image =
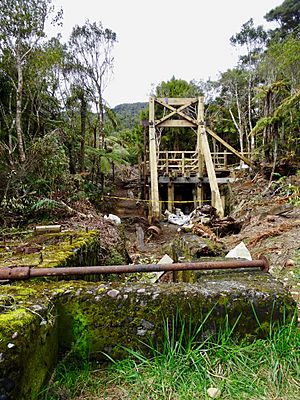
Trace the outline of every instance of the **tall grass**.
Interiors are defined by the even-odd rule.
[[[206,335],[199,338],[203,325],[197,331],[192,332],[189,324],[182,323],[181,329],[176,334],[176,321],[167,321],[165,325],[164,342],[159,346],[153,343],[147,344],[150,354],[148,356],[128,348],[128,358],[121,361],[110,360],[111,364],[104,370],[93,370],[93,366],[77,372],[70,381],[70,369],[60,366],[52,384],[56,389],[71,386],[68,397],[59,397],[59,393],[50,390],[44,398],[49,400],[68,399],[104,399],[161,400],[170,399],[175,400],[208,399],[207,391],[208,387],[215,387],[221,390],[221,399],[270,400],[270,399],[285,400],[300,398],[300,330],[293,324],[271,331],[267,339],[257,339],[251,342],[245,340],[241,342],[236,342],[232,334],[234,328],[224,330],[217,335]]]

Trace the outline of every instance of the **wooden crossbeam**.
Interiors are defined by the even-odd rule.
[[[161,124],[165,121],[176,115],[176,113],[177,112],[173,111],[171,113],[163,117],[159,120],[156,120],[155,123],[156,126]]]
[[[155,98],[155,101],[159,102],[163,105],[162,103],[170,105],[184,105],[189,104],[189,105],[197,103],[198,99],[199,98]]]
[[[171,125],[166,124],[162,125],[164,121],[170,120],[171,122],[171,117],[177,115],[181,116],[184,120],[188,121],[190,123],[187,125],[180,125],[180,121],[177,126],[196,127],[197,127],[197,121],[184,113],[183,112],[184,108],[185,109],[199,100],[195,100],[190,99],[190,101],[186,103],[177,109],[171,105],[160,99],[155,99],[155,101],[164,107],[170,110],[172,112],[154,123],[157,126],[169,126],[176,127],[176,122],[182,120],[175,120],[174,119],[175,123]]]
[[[206,131],[214,138],[218,141],[225,147],[229,150],[234,154],[252,168],[254,166],[253,162],[244,156],[236,150],[219,136],[213,131],[207,127],[206,126]]]
[[[167,120],[160,123],[159,124],[158,126],[156,123],[156,126],[163,127],[190,127],[190,128],[198,126],[196,124],[191,122],[187,120],[182,119],[178,119],[178,120],[173,119],[171,120]]]

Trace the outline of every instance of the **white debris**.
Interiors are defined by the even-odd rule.
[[[168,217],[168,222],[174,224],[182,226],[187,224],[187,230],[196,223],[207,224],[210,222],[214,215],[215,209],[209,205],[206,204],[199,206],[190,213],[191,214],[186,215],[178,208],[174,209],[177,211],[175,213],[171,213],[167,209],[164,214]]]
[[[158,262],[157,264],[171,264],[175,261],[167,254],[165,254]],[[150,280],[151,283],[154,283],[158,281],[160,277],[164,274],[164,271],[159,271],[161,272],[154,272],[153,275],[154,275]]]
[[[224,257],[227,258],[246,259],[250,261],[252,261],[252,259],[251,255],[249,251],[245,245],[243,241],[236,246],[236,247],[229,251],[229,253]]]
[[[181,226],[187,224],[190,220],[190,215],[186,215],[180,210],[178,208],[176,214],[170,213],[167,209],[165,212],[166,217],[167,215],[168,221],[168,222],[173,224]]]
[[[221,393],[221,391],[217,388],[212,387],[207,390],[207,392],[208,396],[213,399],[217,399],[216,398],[220,397]]]
[[[249,169],[250,167],[246,164],[243,162],[238,166],[234,168],[234,170],[238,170]]]
[[[104,215],[104,219],[111,221],[116,224],[121,224],[121,219],[117,216],[113,214],[109,214],[108,216],[106,215]]]

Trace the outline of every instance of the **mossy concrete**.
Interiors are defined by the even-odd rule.
[[[4,400],[21,399],[33,399],[40,390],[41,386],[46,382],[50,372],[57,361],[58,346],[57,325],[57,320],[55,312],[51,302],[46,293],[41,294],[41,288],[35,288],[13,285],[6,287],[2,287],[0,299],[0,398]]]
[[[221,329],[227,329],[234,326],[236,335],[241,338],[263,337],[279,325],[291,321],[294,315],[296,305],[288,291],[268,274],[257,271],[233,272],[227,271],[215,273],[203,273],[195,277],[199,280],[194,283],[156,284],[70,281],[53,282],[49,283],[32,281],[20,284],[3,286],[0,298],[0,384],[0,395],[2,399],[36,399],[39,390],[45,382],[49,373],[56,363],[58,349],[71,349],[80,357],[93,357],[101,360],[107,359],[106,354],[114,358],[120,358],[128,355],[125,347],[147,351],[147,343],[151,340],[160,343],[164,340],[164,324],[170,324],[179,332],[184,324],[186,335],[195,333],[198,329],[198,340],[202,340],[205,336],[215,334]]]
[[[214,241],[208,238],[204,238],[192,233],[186,233],[183,235],[178,235],[173,242],[173,247],[176,254],[183,256],[187,260],[197,260],[201,257],[214,257],[223,255],[223,251],[222,246],[219,242]]]
[[[33,266],[36,268],[44,268],[69,267],[89,265],[108,265],[127,264],[129,260],[124,244],[125,240],[122,233],[116,230],[116,239],[112,246],[101,239],[101,233],[95,229],[88,232],[82,231],[71,231],[56,233],[49,233],[37,236],[33,234],[24,238],[14,237],[14,241],[5,242],[5,250],[0,255],[0,267],[9,266]]]

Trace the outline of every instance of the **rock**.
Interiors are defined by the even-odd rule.
[[[15,385],[14,381],[12,379],[6,378],[5,380],[4,378],[2,384],[5,390],[5,391],[10,392],[14,389]]]
[[[275,222],[275,220],[279,217],[277,216],[271,215],[267,215],[266,220],[268,222]]]
[[[117,296],[120,292],[118,290],[114,289],[110,290],[107,292],[107,295],[113,298],[117,297]]]
[[[220,244],[214,242],[207,238],[203,238],[191,233],[188,233],[181,236],[174,241],[175,248],[178,248],[183,254],[189,258],[199,258],[202,256],[215,256],[220,255],[221,251],[220,248]]]
[[[144,236],[144,232],[141,226],[137,224],[136,225],[136,237],[138,250],[143,251],[145,247]]]
[[[141,326],[142,324],[143,328],[149,330],[147,329],[152,329],[154,328],[154,324],[146,320],[142,319],[141,322]]]
[[[284,268],[288,269],[292,269],[296,265],[295,261],[291,259],[287,259],[284,264]]]
[[[145,336],[147,332],[147,330],[141,327],[138,327],[137,330],[137,335],[140,336]]]
[[[219,398],[221,394],[221,392],[218,388],[214,388],[212,387],[207,390],[207,392],[208,396],[213,399]]]

